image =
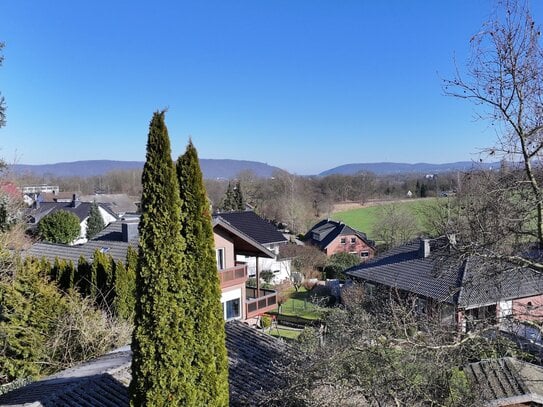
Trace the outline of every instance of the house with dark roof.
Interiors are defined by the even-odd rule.
[[[543,367],[508,357],[497,359],[491,359],[469,364],[464,371],[474,390],[480,397],[481,405],[488,407],[511,407],[534,406],[543,406]]]
[[[234,319],[251,320],[277,307],[277,292],[273,290],[260,288],[259,278],[256,279],[256,287],[247,286],[248,277],[248,264],[239,258],[275,259],[275,254],[262,244],[220,216],[213,216],[213,227],[216,255],[222,292],[221,301],[223,305],[224,316],[226,320]],[[255,274],[259,275],[258,267]]]
[[[366,261],[374,257],[376,251],[375,246],[375,242],[367,238],[366,234],[350,227],[342,222],[326,219],[313,226],[305,235],[303,240],[305,244],[316,246],[328,256],[338,253],[347,252],[355,255],[359,257],[361,261]]]
[[[251,210],[245,211],[237,211],[217,213],[213,215],[214,219],[221,219],[253,239],[275,255],[273,258],[258,256],[251,256],[237,255],[237,261],[246,263],[248,268],[248,273],[250,277],[256,277],[257,272],[267,270],[273,272],[273,283],[278,283],[286,279],[290,278],[290,269],[291,263],[290,259],[277,259],[282,246],[288,244],[288,239],[270,222],[264,219]]]
[[[47,407],[51,406],[80,407],[98,406],[107,407],[116,407],[129,406],[128,386],[131,379],[131,352],[128,346],[88,362],[27,385],[0,396],[0,406],[20,406]],[[279,374],[280,367],[288,353],[289,348],[283,341],[262,333],[238,321],[226,322],[226,345],[228,354],[230,406],[256,406],[265,405],[263,394],[286,384]]]
[[[248,268],[246,263],[238,261],[236,257],[243,256],[270,259],[274,259],[276,255],[260,243],[220,217],[214,217],[213,222],[213,229],[217,260],[217,265],[222,294],[221,299],[225,320],[238,319],[255,321],[260,315],[277,308],[277,293],[273,290],[247,286],[248,277]],[[76,265],[81,255],[91,263],[96,250],[110,255],[117,261],[125,261],[129,245],[138,248],[138,220],[120,220],[109,225],[94,238],[82,244],[72,246],[42,242],[36,243],[22,254],[26,257],[45,258],[52,262],[57,258],[71,261]]]
[[[476,324],[490,318],[496,321],[503,319],[528,320],[543,320],[543,275],[529,269],[511,268],[507,270],[497,270],[479,259],[472,258],[464,261],[450,262],[443,262],[443,256],[438,252],[442,246],[442,240],[418,239],[393,249],[367,262],[344,272],[352,279],[363,283],[369,293],[377,289],[394,290],[400,295],[411,295],[416,297],[416,306],[419,312],[431,313],[439,310],[443,322],[456,324],[461,331],[466,331]]]
[[[30,229],[35,229],[41,219],[50,214],[60,211],[66,211],[74,214],[80,219],[80,236],[71,244],[80,244],[87,241],[86,234],[88,220],[92,203],[80,201],[74,193],[71,199],[67,201],[62,200],[58,201],[42,201],[38,196],[31,208],[28,209],[27,216],[27,224]],[[117,215],[110,209],[108,205],[98,204],[99,210],[105,225],[107,225],[118,220]]]

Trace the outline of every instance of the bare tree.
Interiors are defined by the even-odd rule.
[[[483,197],[500,201],[509,200],[513,205],[507,213],[499,212],[503,222],[508,222],[507,228],[525,241],[530,239],[543,249],[543,191],[541,185],[540,167],[543,149],[543,52],[540,41],[540,31],[531,16],[526,1],[505,0],[500,3],[491,22],[484,24],[482,30],[471,39],[472,55],[468,63],[468,73],[464,77],[458,70],[455,78],[444,82],[445,94],[472,101],[480,107],[478,117],[488,121],[497,128],[498,137],[496,145],[485,151],[490,155],[495,155],[513,163],[513,168],[501,177],[492,189],[481,191]],[[504,245],[485,244],[485,236],[489,236],[490,230],[483,230],[484,226],[492,225],[491,219],[478,223],[482,228],[478,234],[479,238],[469,242],[470,250],[490,259],[510,262],[519,266],[527,266],[543,271],[543,264],[529,256],[520,256],[514,253],[517,248],[510,246],[510,250],[502,251]],[[529,219],[531,212],[536,219]],[[488,201],[484,206],[493,206]],[[526,211],[518,212],[528,206]],[[486,188],[492,188],[487,182]],[[483,182],[491,181],[488,177]]]
[[[409,209],[404,206],[400,206],[396,204],[388,204],[380,206],[376,213],[377,219],[373,228],[373,236],[378,240],[383,241],[387,249],[404,243],[410,240],[416,235],[418,228],[416,217]]]
[[[439,318],[417,314],[409,302],[399,302],[389,297],[382,299],[368,299],[365,305],[357,294],[352,302],[343,308],[333,308],[326,313],[323,321],[326,327],[325,332],[308,329],[302,333],[295,352],[289,353],[290,363],[284,363],[282,375],[287,385],[267,394],[269,406],[328,406],[332,405],[353,406],[449,406],[482,405],[464,373],[458,367],[488,354],[507,355],[512,345],[497,341],[487,341],[478,336],[467,336],[459,340],[451,326],[443,325]]]

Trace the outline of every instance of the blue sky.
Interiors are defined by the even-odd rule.
[[[313,174],[345,163],[390,161],[439,163],[475,159],[480,148],[494,144],[495,136],[486,123],[474,121],[474,105],[442,95],[441,78],[452,76],[455,58],[462,69],[469,51],[469,39],[490,16],[494,0],[386,1],[344,0],[212,1],[81,1],[3,0],[0,6],[0,41],[6,42],[4,67],[0,68],[0,89],[8,105],[8,124],[0,130],[0,154],[9,162],[36,164],[92,159],[144,160],[149,119],[154,111],[168,106],[167,120],[174,156],[182,153],[190,135],[202,158],[226,158],[261,161],[300,174]],[[542,21],[543,5],[532,9],[536,21]]]

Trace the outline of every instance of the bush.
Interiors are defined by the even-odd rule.
[[[327,279],[336,279],[345,280],[345,276],[343,272],[347,269],[354,266],[358,265],[360,262],[360,258],[356,255],[349,253],[344,252],[340,253],[335,253],[328,259],[327,264],[324,269]]]
[[[80,219],[74,214],[64,210],[60,210],[46,216],[39,221],[38,226],[38,235],[42,240],[53,243],[70,244],[80,236]]]
[[[260,272],[260,277],[266,284],[270,284],[274,276],[274,273],[270,270],[262,270],[264,271]]]
[[[268,315],[263,315],[260,319],[260,323],[262,328],[264,329],[268,328],[272,326],[272,318]]]
[[[50,369],[47,364],[43,362],[49,359],[48,355],[49,349],[46,342],[54,328],[57,319],[66,309],[66,304],[61,294],[54,285],[41,275],[37,262],[27,261],[18,265],[13,277],[5,275],[0,281],[0,383],[8,382],[18,378],[36,377]]]
[[[61,369],[69,367],[81,361],[87,360],[104,354],[113,349],[130,343],[132,328],[130,324],[125,321],[114,318],[111,314],[95,308],[91,298],[82,298],[73,290],[66,298],[66,308],[56,321],[52,332],[47,342],[47,346],[50,352],[49,357],[50,363]]]

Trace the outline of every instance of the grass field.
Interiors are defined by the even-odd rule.
[[[300,335],[301,331],[299,330],[292,329],[276,328],[271,328],[269,332],[270,335],[277,337],[286,338],[284,339],[294,340]]]
[[[307,291],[304,287],[300,287],[299,291],[297,292],[293,290],[290,297],[281,307],[281,315],[295,316],[311,320],[318,320],[321,316],[320,308],[313,303],[310,298],[311,293]],[[273,311],[269,314],[279,314],[278,310]]]
[[[417,220],[421,231],[423,228],[422,219],[423,217],[424,207],[434,200],[425,199],[423,200],[419,200],[405,201],[394,203],[387,202],[379,205],[375,205],[332,213],[332,219],[342,221],[346,224],[354,228],[367,234],[370,239],[374,239],[373,234],[373,228],[379,213],[379,208],[383,205],[390,205],[394,204],[403,207],[410,211]]]

